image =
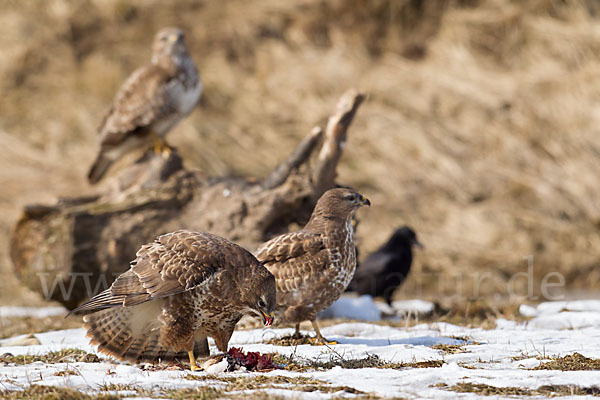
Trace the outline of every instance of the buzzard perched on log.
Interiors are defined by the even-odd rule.
[[[255,314],[261,318],[265,326],[271,325],[276,304],[276,287],[273,275],[264,267],[245,249],[223,238],[212,234],[181,230],[157,237],[155,241],[141,247],[129,270],[118,277],[110,288],[100,293],[73,311],[74,313],[89,314],[84,317],[84,326],[92,344],[96,344],[101,352],[126,360],[152,362],[189,356],[192,371],[196,370],[195,355],[209,356],[206,336],[213,337],[219,350],[225,353],[236,324],[244,314]]]
[[[352,279],[356,266],[356,253],[353,237],[352,216],[359,207],[371,204],[364,196],[349,189],[337,188],[326,191],[318,201],[308,223],[302,230],[277,236],[264,244],[257,250],[256,256],[275,277],[277,286],[277,312],[282,314],[282,320],[296,324],[296,335],[299,335],[299,323],[306,320],[311,321],[318,341],[326,343],[316,323],[317,313],[327,308],[340,297]]]
[[[163,138],[168,131],[189,114],[196,105],[202,90],[202,85],[194,63],[187,51],[183,32],[176,28],[164,28],[155,35],[151,62],[133,72],[119,90],[108,113],[104,118],[99,129],[101,145],[100,151],[88,174],[88,181],[93,184],[100,180],[113,162],[132,150],[154,143],[155,152],[159,153],[170,150]]]
[[[423,247],[417,239],[415,232],[409,226],[404,226],[397,229],[386,243],[376,251],[372,253],[360,264],[348,289],[356,292],[360,294],[368,294],[372,296],[383,296],[387,303],[391,305],[392,296],[396,288],[401,285],[407,276],[410,270],[412,261],[412,246]]]

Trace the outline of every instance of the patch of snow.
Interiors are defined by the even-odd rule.
[[[67,314],[67,310],[63,307],[28,307],[6,306],[0,306],[0,318],[28,317],[37,318],[43,318],[53,316],[63,316]]]
[[[587,311],[596,313],[600,311],[600,300],[578,300],[574,301],[557,301],[541,303],[534,307],[529,305],[522,304],[519,308],[520,314],[526,317],[535,317],[543,315],[559,314],[559,313],[568,311],[577,312],[585,312]]]
[[[579,329],[583,328],[596,327],[600,326],[600,313],[596,312],[576,312],[564,311],[556,314],[543,314],[529,321],[527,326],[531,329],[553,329],[557,330],[568,329]]]
[[[40,343],[39,345],[23,346],[5,346],[5,344],[22,337],[26,337],[29,335],[23,335],[7,339],[0,341],[3,353],[7,352],[14,355],[27,354],[33,355],[44,354],[54,351],[58,351],[67,348],[77,348],[89,352],[94,352],[95,348],[89,344],[89,340],[85,336],[85,331],[81,328],[77,329],[72,329],[35,334],[34,337],[38,339]]]
[[[502,318],[498,318],[495,322],[496,326],[496,329],[504,329],[513,330],[520,326],[523,328],[526,324]]]
[[[563,311],[585,311],[600,312],[600,300],[578,300],[576,301],[565,301],[545,302],[538,305],[537,308],[542,314],[557,313]]]
[[[600,326],[600,300],[578,300],[576,301],[565,301],[545,302],[540,304],[535,307],[527,305],[520,305],[519,310],[521,315],[532,318],[527,325],[530,329],[554,329],[558,330],[567,329],[574,329],[594,327]]]
[[[381,312],[375,303],[372,297],[368,295],[364,295],[357,298],[343,296],[330,306],[330,307],[319,314],[319,318],[324,319],[339,318],[343,318],[367,321],[379,321],[381,318]]]
[[[519,307],[519,312],[522,316],[527,317],[534,317],[538,315],[539,315],[539,310],[535,307],[525,304],[521,304]]]
[[[410,300],[396,301],[392,302],[392,306],[394,310],[398,313],[402,314],[406,314],[410,313],[420,315],[426,315],[431,313],[434,311],[435,307],[434,303],[427,301],[416,299]]]
[[[435,308],[434,303],[417,299],[413,300],[396,301],[392,303],[391,308],[387,303],[381,302],[377,302],[369,295],[363,295],[359,297],[354,297],[351,295],[344,295],[327,309],[319,314],[319,318],[323,319],[332,318],[343,318],[367,321],[380,321],[383,317],[387,318],[399,316],[406,318],[406,317],[420,315],[427,315],[433,312]]]

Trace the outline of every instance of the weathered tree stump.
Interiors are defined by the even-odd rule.
[[[48,300],[56,300],[71,309],[92,295],[106,288],[116,276],[126,270],[141,245],[154,239],[157,235],[179,229],[207,231],[229,238],[252,251],[260,244],[273,235],[286,231],[289,223],[305,224],[316,201],[323,192],[335,185],[336,168],[342,153],[347,130],[364,96],[353,89],[343,95],[327,124],[325,135],[318,126],[303,140],[286,160],[261,181],[241,178],[208,178],[197,172],[186,170],[176,150],[167,156],[158,155],[150,151],[133,165],[123,171],[93,196],[62,199],[52,206],[34,205],[26,207],[14,230],[11,240],[11,255],[16,274],[26,286],[41,294]],[[312,169],[308,164],[310,156],[321,142],[321,148]]]

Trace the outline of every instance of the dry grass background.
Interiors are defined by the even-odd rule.
[[[363,212],[358,234],[361,256],[378,246],[396,226],[406,223],[414,226],[427,249],[417,254],[416,271],[403,288],[401,296],[435,297],[473,294],[474,274],[489,273],[478,294],[494,299],[505,295],[510,274],[526,270],[525,256],[534,255],[536,293],[545,273],[559,270],[565,277],[568,288],[597,289],[600,283],[600,8],[594,0],[466,0],[198,1],[44,0],[0,0],[0,239],[0,271],[11,270],[6,239],[24,204],[53,201],[57,196],[78,195],[91,191],[84,178],[97,149],[95,129],[120,84],[131,71],[149,59],[151,37],[161,26],[182,26],[206,87],[198,109],[169,135],[170,142],[181,149],[188,167],[200,169],[211,175],[263,175],[284,158],[315,123],[323,122],[339,96],[351,86],[369,93],[354,122],[339,173],[339,181],[354,186],[371,199],[374,207]],[[37,303],[37,297],[20,288],[10,275],[0,282],[1,304]],[[518,293],[525,294],[521,278]]]

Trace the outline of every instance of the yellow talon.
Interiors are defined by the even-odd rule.
[[[201,369],[196,365],[195,357],[193,351],[188,351],[189,361],[190,359],[190,365],[191,371],[196,371]]]
[[[155,134],[152,134],[153,140],[153,149],[156,155],[170,155],[172,151],[170,146],[167,143],[165,139],[160,137]]]
[[[339,344],[338,342],[334,341],[330,341],[323,337],[317,324],[315,320],[311,321],[314,331],[315,329],[316,336],[314,339],[315,343],[317,342],[322,344],[323,345],[332,345]]]

